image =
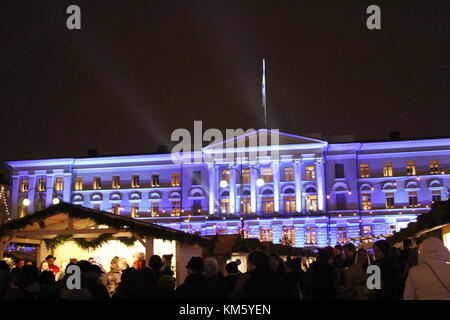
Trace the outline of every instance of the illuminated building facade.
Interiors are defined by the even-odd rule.
[[[450,181],[450,138],[379,142],[330,143],[321,140],[281,133],[278,137],[279,145],[268,148],[277,150],[278,157],[258,156],[254,162],[245,157],[231,162],[224,158],[216,158],[212,161],[206,160],[211,149],[206,148],[192,153],[192,157],[201,160],[196,163],[174,164],[170,154],[160,154],[14,161],[6,162],[11,174],[11,217],[20,217],[50,205],[57,198],[63,201],[142,219],[173,228],[204,235],[239,233],[246,237],[256,237],[263,241],[282,242],[300,247],[333,245],[357,238],[385,235],[404,227],[419,215],[428,211],[434,201],[445,200],[448,196],[446,187]],[[228,152],[235,148],[221,147]],[[246,136],[235,137],[236,142]],[[254,133],[269,132],[263,129]]]

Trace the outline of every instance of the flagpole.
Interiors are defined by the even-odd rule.
[[[265,129],[269,129],[267,127],[267,112],[266,89],[265,70],[265,60],[263,57],[263,61],[262,80],[262,104],[264,111],[264,125]]]

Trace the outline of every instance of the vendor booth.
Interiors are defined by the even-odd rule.
[[[186,275],[185,265],[192,256],[202,256],[202,249],[214,247],[214,240],[183,232],[147,222],[106,212],[65,203],[50,206],[46,209],[9,222],[0,227],[1,242],[0,247],[0,258],[2,258],[4,249],[11,243],[30,243],[38,246],[37,263],[43,261],[47,255],[51,254],[57,257],[56,264],[63,267],[70,259],[85,260],[93,258],[108,271],[111,259],[116,256],[126,259],[131,267],[133,260],[133,256],[137,253],[144,253],[147,262],[151,255],[173,255],[172,262],[178,284],[182,283]]]

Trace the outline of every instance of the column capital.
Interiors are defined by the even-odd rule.
[[[322,157],[320,158],[316,158],[314,161],[315,164],[320,165],[324,164],[325,163],[325,159]]]
[[[303,164],[304,162],[304,160],[302,159],[295,159],[291,162],[295,165],[298,166]]]

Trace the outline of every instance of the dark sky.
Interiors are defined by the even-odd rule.
[[[263,125],[260,90],[262,57],[267,60],[268,115],[271,127],[296,134],[321,132],[325,135],[355,134],[358,139],[386,138],[390,131],[400,131],[403,136],[414,137],[450,135],[449,81],[450,31],[448,20],[450,1],[397,0],[383,1],[346,0],[244,1],[200,0],[164,1],[37,1],[1,0],[0,5],[1,42],[0,59],[1,128],[0,160],[69,156],[85,156],[87,148],[97,148],[101,154],[117,154],[154,152],[157,144],[167,143],[175,128],[193,128],[193,120],[202,120],[205,128],[257,128]],[[80,5],[82,12],[82,31],[71,31],[66,28],[66,7],[71,4]],[[382,30],[372,31],[366,28],[366,7],[377,3],[382,9]]]

